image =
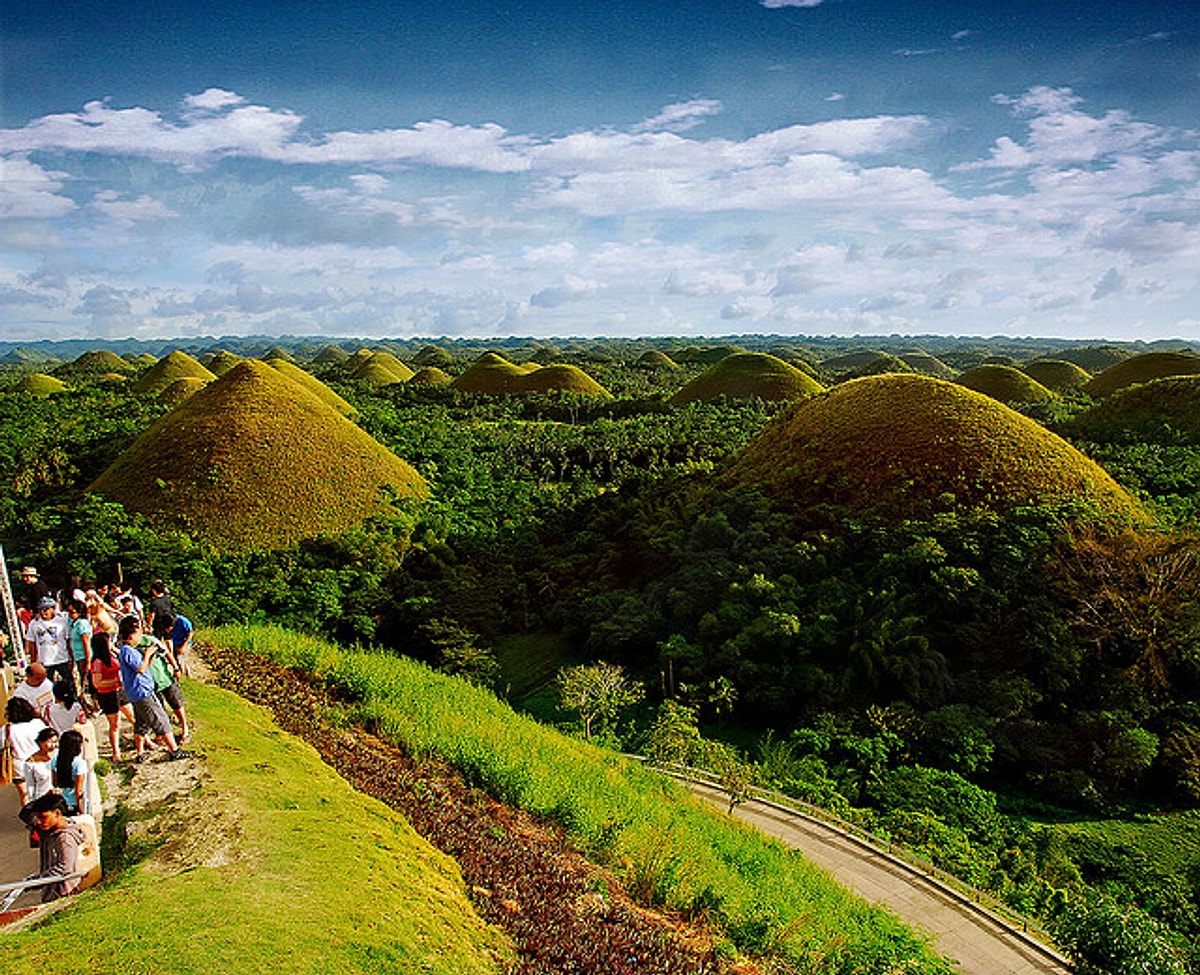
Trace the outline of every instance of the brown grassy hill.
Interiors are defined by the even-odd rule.
[[[441,369],[435,366],[427,366],[418,370],[409,381],[410,384],[419,385],[442,385],[451,382],[451,377]]]
[[[388,365],[386,360],[379,359],[376,354],[361,363],[353,370],[352,377],[373,387],[378,388],[407,381]]]
[[[157,357],[147,352],[143,352],[135,356],[127,357],[130,364],[139,369],[145,367],[151,366],[157,362]]]
[[[651,349],[643,353],[634,363],[635,367],[649,369],[675,370],[679,368],[678,364],[671,359],[667,354],[659,350]]]
[[[166,405],[175,406],[189,398],[207,385],[208,381],[198,377],[183,377],[172,382],[158,394],[158,400]]]
[[[1092,504],[1101,512],[1139,520],[1145,517],[1139,505],[1100,467],[1055,434],[990,397],[950,382],[917,375],[887,375],[854,380],[796,403],[779,415],[735,462],[726,476],[730,482],[754,484],[799,508],[829,502],[864,510],[870,508],[890,519],[899,519],[950,493],[960,505],[1001,511],[1027,503],[1077,501]]]
[[[1200,376],[1184,376],[1160,379],[1119,390],[1089,410],[1075,417],[1068,430],[1074,435],[1104,439],[1129,431],[1135,433],[1139,439],[1173,444],[1180,440],[1192,444],[1200,443]]]
[[[535,393],[566,393],[589,397],[611,398],[611,394],[601,385],[579,367],[568,364],[553,364],[528,372],[523,379],[521,392]]]
[[[206,367],[218,377],[223,375],[243,360],[243,358],[227,350],[221,349],[211,355],[205,363]]]
[[[415,470],[312,393],[261,361],[245,361],[158,420],[88,488],[145,515],[155,526],[181,529],[225,550],[278,549],[316,535],[343,531],[384,506],[383,494],[393,489],[402,497],[424,497],[428,490]]]
[[[71,362],[63,364],[55,369],[55,375],[62,377],[100,376],[106,374],[124,375],[134,371],[136,367],[119,355],[109,350],[99,349],[86,351]]]
[[[397,381],[405,382],[411,379],[414,373],[410,367],[390,351],[382,350],[377,350],[373,355],[370,361],[382,367],[395,376]]]
[[[23,375],[13,387],[12,391],[38,397],[42,397],[67,391],[68,387],[61,379],[47,374],[34,372]]]
[[[296,358],[288,348],[278,345],[265,352],[261,357],[265,361],[269,361],[273,359],[282,359],[287,361],[294,362]]]
[[[365,348],[360,348],[354,353],[346,358],[342,364],[342,368],[347,375],[351,375],[365,362],[369,360],[374,354],[372,350]]]
[[[177,379],[190,377],[203,379],[210,382],[216,379],[216,375],[191,356],[179,350],[174,350],[152,366],[133,384],[133,391],[143,394],[158,394]]]
[[[269,359],[267,364],[316,395],[321,400],[334,408],[343,415],[349,417],[357,412],[353,406],[324,383],[293,362],[281,359]]]
[[[1192,351],[1175,351],[1153,352],[1139,354],[1110,366],[1085,385],[1084,391],[1095,397],[1107,396],[1119,390],[1138,383],[1144,383],[1161,378],[1200,374],[1200,356]]]
[[[1060,359],[1039,359],[1027,363],[1021,370],[1049,390],[1060,392],[1082,388],[1092,377],[1086,370],[1072,362]]]
[[[955,375],[955,371],[939,358],[928,353],[917,351],[899,353],[899,358],[912,368],[921,373],[942,379],[952,379]]]
[[[956,380],[959,384],[1005,403],[1036,403],[1049,402],[1055,398],[1055,394],[1025,373],[1009,365],[984,363],[967,370]]]
[[[684,404],[697,401],[708,401],[723,396],[730,398],[746,398],[757,397],[764,400],[781,401],[798,399],[820,391],[824,388],[806,373],[776,357],[763,353],[736,353],[725,358],[688,383],[668,400],[674,404]]]
[[[470,367],[452,382],[454,387],[465,392],[498,394],[505,393],[518,393],[523,391],[523,381],[527,371],[513,364],[496,352],[488,352],[479,357]]]

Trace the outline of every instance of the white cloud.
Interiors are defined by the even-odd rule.
[[[101,215],[114,223],[128,227],[140,222],[149,222],[163,220],[179,215],[160,201],[148,195],[142,195],[135,199],[122,199],[120,194],[112,190],[103,190],[98,193],[88,205],[88,210]]]
[[[685,131],[701,124],[705,117],[717,114],[723,109],[720,101],[709,99],[699,99],[666,106],[659,114],[633,127],[631,131],[636,132],[664,131],[677,132]]]
[[[760,5],[768,9],[803,8],[813,8],[822,4],[823,0],[760,0]]]
[[[0,219],[41,219],[58,217],[75,210],[77,206],[73,200],[60,194],[64,185],[62,181],[66,174],[47,170],[19,155],[7,158],[0,157]]]

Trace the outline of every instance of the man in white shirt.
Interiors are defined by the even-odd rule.
[[[65,679],[74,688],[73,672],[69,643],[70,621],[66,615],[60,612],[54,597],[42,597],[38,605],[38,611],[26,629],[26,646],[31,660],[41,664],[52,680]]]
[[[47,670],[43,664],[36,662],[29,665],[25,674],[25,678],[14,690],[12,696],[22,698],[30,703],[43,721],[49,724],[49,711],[54,702],[54,683],[47,675]]]

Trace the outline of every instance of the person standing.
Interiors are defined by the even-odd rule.
[[[43,664],[35,662],[27,666],[24,679],[12,692],[12,697],[26,700],[44,722],[49,723],[49,712],[54,702],[54,683],[49,678]]]
[[[56,600],[50,595],[39,600],[37,614],[30,622],[26,631],[26,648],[32,662],[41,663],[52,680],[65,680],[74,688],[73,669],[69,645],[70,621],[67,616],[59,611]]]
[[[188,659],[191,653],[194,628],[192,621],[186,616],[180,614],[175,617],[175,623],[171,632],[171,641],[176,662],[181,676],[190,676],[188,663]]]
[[[72,599],[67,606],[67,614],[70,622],[69,633],[69,645],[75,677],[78,699],[90,714],[95,710],[90,701],[88,675],[90,670],[92,625],[88,617],[87,604],[83,599]]]
[[[146,736],[151,737],[169,749],[168,760],[176,760],[190,757],[191,753],[180,749],[173,734],[169,717],[155,693],[155,684],[149,670],[155,650],[152,645],[142,653],[136,645],[142,634],[141,623],[135,615],[121,619],[119,626],[120,646],[118,660],[125,692],[133,708],[135,719],[134,736],[138,762],[144,758]]]
[[[152,636],[160,640],[168,640],[176,619],[176,614],[172,597],[163,580],[155,579],[151,586],[151,596],[149,604],[149,615],[148,624]]]
[[[50,595],[49,587],[40,579],[37,568],[32,566],[24,566],[21,573],[21,584],[15,594],[19,617],[23,626],[27,626],[30,621],[37,612],[37,607],[42,599]]]

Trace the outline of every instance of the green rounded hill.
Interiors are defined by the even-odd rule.
[[[487,352],[482,355],[465,371],[453,381],[453,387],[465,392],[498,394],[523,392],[523,381],[527,371],[494,352]]]
[[[417,385],[442,385],[451,382],[451,377],[445,372],[437,366],[427,366],[418,370],[409,381],[410,384]]]
[[[920,373],[942,379],[953,379],[956,372],[942,360],[931,354],[919,351],[901,352],[898,357],[910,367]]]
[[[523,378],[521,391],[531,393],[566,393],[589,397],[610,398],[609,392],[600,384],[579,367],[568,364],[552,364],[528,372]]]
[[[1084,391],[1095,397],[1102,397],[1138,383],[1143,383],[1162,378],[1200,374],[1200,356],[1193,352],[1181,350],[1143,353],[1114,364],[1096,376],[1084,387]]]
[[[61,379],[47,374],[34,372],[23,375],[13,387],[13,391],[36,397],[42,397],[67,391],[68,387]]]
[[[179,350],[175,350],[151,366],[133,385],[134,392],[141,394],[159,394],[176,380],[182,378],[200,378],[210,383],[218,377],[193,357]]]
[[[681,388],[668,402],[679,405],[697,401],[709,401],[722,397],[741,399],[756,397],[764,400],[777,401],[795,400],[822,391],[823,387],[805,372],[769,354],[743,352],[727,356]]]
[[[400,497],[423,498],[428,492],[424,481],[414,469],[310,391],[261,361],[247,360],[211,383],[156,422],[88,488],[145,515],[155,527],[183,530],[219,548],[233,551],[285,548],[305,538],[344,531],[385,506],[385,495],[393,491]]]
[[[349,354],[339,346],[330,344],[325,346],[316,354],[312,360],[312,364],[321,367],[335,366],[343,363],[349,358]]]
[[[214,375],[219,376],[223,375],[243,360],[241,356],[224,349],[220,349],[208,357],[203,363]]]
[[[1142,521],[1144,511],[1103,469],[1058,436],[992,398],[956,384],[918,375],[886,375],[856,379],[795,404],[776,417],[732,465],[726,477],[730,482],[756,485],[788,504],[803,508],[827,502],[860,510],[873,509],[892,521],[926,510],[929,504],[950,494],[961,506],[999,511],[1034,503],[1081,502],[1104,514]]]
[[[958,377],[956,383],[1005,403],[1040,403],[1052,401],[1056,397],[1053,392],[1022,371],[1010,365],[986,363],[971,368]]]
[[[127,360],[110,350],[99,349],[86,351],[72,361],[56,368],[55,374],[61,377],[101,376],[107,374],[128,374],[136,369]]]
[[[675,370],[679,368],[678,364],[665,353],[656,349],[644,351],[633,364],[639,368],[648,369]]]
[[[1070,430],[1072,434],[1093,438],[1105,439],[1130,431],[1140,439],[1153,442],[1176,443],[1181,439],[1190,444],[1200,444],[1200,375],[1165,378],[1131,386],[1118,391],[1071,421]]]
[[[292,361],[281,359],[269,359],[267,364],[307,389],[346,417],[353,416],[357,411],[351,404],[322,382]]]
[[[1129,350],[1123,347],[1107,346],[1092,346],[1071,348],[1059,350],[1054,357],[1060,359],[1074,363],[1093,375],[1097,374],[1117,363],[1129,358],[1134,354]]]
[[[412,361],[417,365],[423,367],[433,366],[441,368],[454,365],[454,357],[445,349],[436,345],[429,344],[424,346],[413,356]]]
[[[158,400],[166,405],[175,406],[189,398],[207,385],[208,381],[198,377],[183,377],[172,382],[158,394]]]
[[[1028,363],[1022,368],[1023,372],[1048,389],[1058,393],[1081,388],[1087,384],[1092,377],[1085,369],[1070,361],[1059,359],[1040,359]]]

